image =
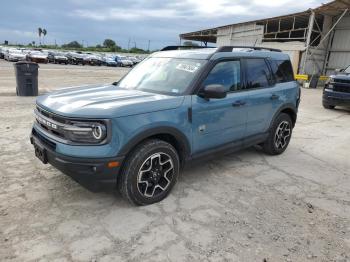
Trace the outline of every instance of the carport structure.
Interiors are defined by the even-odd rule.
[[[344,67],[350,64],[350,0],[336,0],[320,6],[316,8],[297,13],[257,20],[221,26],[219,27],[181,34],[180,39],[196,41],[201,41],[205,46],[209,43],[215,43],[219,46],[230,45],[249,46],[253,45],[274,48],[278,48],[289,54],[292,60],[294,71],[301,74],[318,75],[329,74],[333,73],[335,69]]]

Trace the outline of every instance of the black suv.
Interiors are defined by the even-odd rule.
[[[331,75],[329,81],[325,85],[323,93],[323,107],[327,109],[333,109],[337,106],[350,106],[350,65],[346,69],[336,70],[337,74],[335,75]]]

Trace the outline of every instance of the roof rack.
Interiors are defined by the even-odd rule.
[[[248,46],[221,46],[215,51],[218,52],[231,52],[234,50],[232,49],[237,49],[241,48],[243,49],[247,49],[260,50],[258,51],[265,50],[275,52],[283,52],[279,49],[269,48],[264,47]]]
[[[161,49],[160,51],[164,51],[179,50],[195,49],[210,48],[215,48],[213,47],[197,46],[179,46],[173,45],[175,46],[167,46]]]

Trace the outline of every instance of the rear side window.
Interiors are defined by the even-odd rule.
[[[269,61],[271,65],[272,71],[275,77],[276,83],[282,83],[287,82],[294,81],[294,78],[292,66],[290,61],[288,60],[271,60]]]
[[[246,88],[248,89],[269,87],[271,78],[271,74],[269,69],[265,61],[265,59],[261,59],[257,58],[259,59],[247,59],[245,60],[246,70],[246,76],[247,84]]]

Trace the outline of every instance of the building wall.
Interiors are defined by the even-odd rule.
[[[219,28],[217,34],[217,46],[231,45],[244,46],[261,46],[281,49],[283,52],[288,53],[291,59],[295,73],[316,74],[320,75],[325,73],[328,75],[333,73],[335,68],[344,68],[350,64],[350,15],[346,15],[339,23],[336,27],[334,32],[330,34],[328,38],[316,49],[315,47],[310,47],[311,55],[309,54],[305,62],[305,54],[306,42],[263,42],[264,27],[261,25],[257,25],[254,23],[250,23],[242,25],[235,25]],[[338,17],[325,16],[324,19],[322,33],[323,37],[331,28],[338,18]]]
[[[236,45],[251,46],[255,44],[261,44],[263,36],[264,28],[263,26],[257,25],[254,23],[248,23],[250,24],[239,25],[235,25],[219,28],[217,34],[217,46],[232,45]]]
[[[328,62],[325,67],[325,71],[328,75],[333,73],[335,69],[340,68],[344,68],[350,64],[350,15],[346,15],[342,19],[336,27],[332,37],[332,43],[330,47],[329,54],[329,58]],[[333,18],[333,22],[336,22],[337,18]]]

